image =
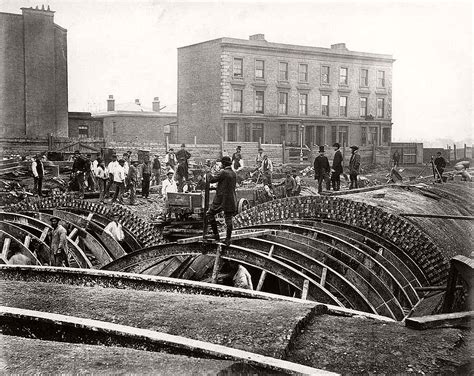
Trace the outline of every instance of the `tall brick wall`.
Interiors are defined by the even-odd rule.
[[[220,119],[221,93],[221,60],[220,55],[221,49],[219,41],[211,41],[178,49],[178,142],[194,142],[194,137],[197,136],[197,143],[220,143],[222,135],[222,125]]]
[[[58,136],[67,136],[68,129],[67,52],[67,31],[54,24],[54,11],[26,8],[22,8],[23,15],[0,14],[0,48],[2,71],[0,78],[0,137],[16,137],[39,138],[44,137],[49,133]]]
[[[21,15],[0,13],[0,119],[0,137],[20,137],[25,136],[26,132],[25,126],[24,85],[23,19]]]

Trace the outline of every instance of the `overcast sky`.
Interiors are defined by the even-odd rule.
[[[393,140],[422,141],[443,145],[450,140],[457,141],[472,140],[473,132],[472,109],[473,105],[472,24],[473,10],[471,1],[453,0],[444,2],[435,0],[393,1],[388,0],[279,2],[227,1],[198,2],[190,1],[134,1],[52,0],[48,3],[55,12],[55,22],[68,30],[69,111],[96,111],[105,109],[107,96],[113,93],[117,103],[131,102],[138,97],[144,105],[150,107],[154,96],[159,96],[162,104],[175,109],[177,100],[177,47],[226,36],[247,39],[250,34],[263,33],[270,42],[326,47],[343,41],[350,50],[392,54],[396,60],[393,69]],[[0,0],[0,12],[21,13],[20,8],[41,5],[35,0]]]

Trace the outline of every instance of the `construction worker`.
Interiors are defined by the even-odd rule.
[[[52,217],[50,220],[52,228],[51,234],[51,263],[49,263],[53,266],[69,266],[67,256],[67,234],[66,230],[63,226],[59,224],[60,219],[57,217]]]
[[[438,182],[442,182],[443,180],[443,173],[446,166],[446,160],[442,157],[441,152],[437,152],[436,157],[433,162],[433,163],[435,167],[435,178]]]
[[[123,241],[124,239],[124,233],[122,227],[122,226],[119,222],[120,217],[118,213],[114,213],[112,216],[112,221],[104,228],[104,232],[108,233],[112,238],[119,242]]]
[[[112,158],[107,167],[108,179],[105,189],[105,198],[109,198],[110,194],[110,190],[114,182],[114,171],[119,165],[117,158],[117,155],[113,154],[111,158]]]
[[[90,167],[85,159],[81,155],[78,149],[74,153],[74,160],[72,168],[73,174],[79,189],[80,194],[80,198],[83,199],[85,190],[85,176],[88,167],[90,170]]]
[[[188,160],[191,158],[191,154],[186,149],[185,143],[181,144],[181,149],[176,153],[176,157],[178,160],[178,162],[184,159],[184,180],[186,181],[188,180],[189,168],[189,164]],[[175,172],[178,173],[178,171]]]
[[[330,170],[329,159],[323,154],[325,153],[324,146],[320,146],[319,151],[319,155],[315,158],[314,162],[314,166],[315,180],[318,180],[318,193],[322,193],[322,184],[324,180],[326,186],[326,190],[330,190],[330,180],[329,176]]]
[[[350,147],[352,151],[352,153],[349,164],[349,169],[350,185],[349,189],[359,188],[358,187],[358,176],[360,172],[361,157],[358,153],[358,146],[354,146],[356,145]]]
[[[216,194],[212,203],[206,215],[209,223],[213,232],[213,235],[207,234],[207,227],[204,231],[204,238],[219,241],[218,225],[216,221],[215,215],[223,211],[224,213],[226,228],[226,236],[225,243],[227,246],[230,244],[233,227],[232,218],[236,211],[237,202],[235,188],[236,190],[236,175],[231,166],[233,162],[229,156],[225,156],[221,158],[222,169],[215,175],[211,175],[208,183],[217,183]]]
[[[36,155],[33,161],[31,166],[33,175],[34,177],[34,192],[37,192],[38,196],[42,197],[42,184],[44,173],[44,166],[40,155]]]
[[[396,149],[392,156],[393,162],[393,167],[396,168],[399,166],[400,157],[400,153],[399,153],[398,149]]]
[[[113,175],[114,182],[115,186],[115,192],[113,198],[111,202],[117,202],[118,200],[118,203],[123,204],[123,196],[125,188],[125,182],[126,176],[124,167],[125,163],[125,160],[121,159],[119,161],[119,166],[114,168]]]
[[[178,192],[178,190],[176,182],[173,177],[174,173],[174,172],[171,168],[167,173],[167,179],[165,179],[162,183],[162,194],[164,201],[164,219],[166,220],[169,215],[170,220],[171,218],[171,214],[168,200],[167,193],[174,193]]]

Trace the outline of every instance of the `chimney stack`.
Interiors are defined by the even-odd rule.
[[[113,95],[109,95],[109,99],[107,101],[107,110],[108,112],[113,111],[115,111],[115,101],[113,97]]]
[[[152,111],[156,112],[160,112],[160,102],[159,97],[154,97],[154,99],[152,103]]]
[[[348,51],[347,47],[346,47],[345,43],[339,43],[331,45],[331,49],[338,50],[343,50]]]
[[[265,38],[264,34],[254,34],[249,36],[249,40],[258,41],[266,41]]]
[[[135,103],[136,105],[140,105],[140,100],[139,99],[135,99]]]

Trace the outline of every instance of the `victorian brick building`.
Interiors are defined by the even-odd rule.
[[[151,104],[151,108],[143,106],[139,99],[129,103],[116,104],[113,95],[109,95],[107,102],[107,111],[93,114],[93,119],[102,121],[102,130],[101,135],[108,141],[133,142],[153,142],[164,143],[168,138],[168,142],[173,143],[177,142],[177,116],[176,112],[164,112],[160,106],[159,98],[156,96]]]
[[[23,14],[0,13],[0,138],[39,138],[46,137],[48,133],[54,136],[68,136],[68,89],[67,66],[67,30],[54,23],[54,12],[49,9],[37,8],[21,8]]]
[[[391,139],[392,67],[394,60],[391,55],[349,51],[343,43],[333,45],[329,48],[309,47],[266,42],[262,34],[256,34],[248,40],[223,38],[178,48],[178,137],[180,141],[189,142],[196,136],[199,143],[219,142],[222,138],[226,141],[261,141],[265,143],[276,143],[316,145],[331,145],[335,142],[363,145],[367,144],[388,145]]]

